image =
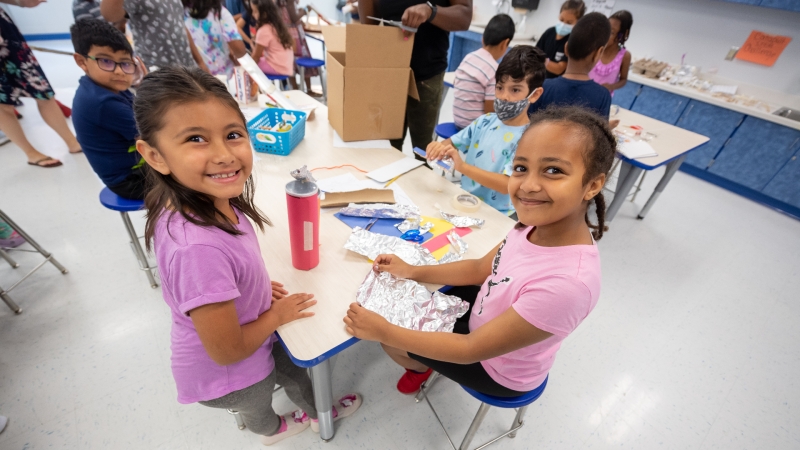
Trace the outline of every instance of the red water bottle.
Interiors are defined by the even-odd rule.
[[[320,205],[319,190],[312,177],[300,177],[293,172],[292,175],[298,178],[286,185],[287,209],[288,213],[290,241],[292,257],[292,264],[296,269],[309,270],[319,265],[319,235]]]

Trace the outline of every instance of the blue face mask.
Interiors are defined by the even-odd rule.
[[[573,28],[573,26],[569,24],[567,24],[563,22],[560,22],[554,26],[557,34],[560,36],[566,36],[570,34]]]

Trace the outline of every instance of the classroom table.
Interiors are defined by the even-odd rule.
[[[288,291],[313,293],[318,302],[311,310],[315,315],[279,327],[277,335],[294,363],[311,369],[322,440],[330,440],[334,434],[331,410],[333,396],[329,359],[359,341],[347,333],[342,320],[371,267],[366,258],[343,248],[352,230],[333,215],[339,208],[322,209],[320,221],[320,265],[309,271],[295,270],[291,264],[285,185],[293,180],[289,172],[306,164],[309,168],[330,167],[352,164],[365,171],[373,170],[407,156],[393,149],[333,148],[333,130],[329,124],[326,107],[299,91],[286,91],[285,95],[297,105],[316,104],[315,118],[306,124],[305,138],[289,156],[279,156],[259,153],[253,170],[256,186],[255,203],[271,220],[273,225],[258,235],[261,251],[271,279],[282,282]],[[396,182],[416,204],[424,216],[439,217],[439,207],[449,212],[456,212],[449,204],[455,195],[465,193],[460,188],[423,166],[415,169],[398,178]],[[469,215],[487,221],[481,229],[476,229],[462,238],[470,246],[466,258],[480,258],[502,241],[515,222],[490,206],[482,204],[478,212]],[[325,169],[312,171],[316,178],[322,179],[351,172],[362,180],[365,176],[350,166],[332,170]],[[427,285],[429,289],[437,289],[442,286]]]
[[[709,141],[708,137],[668,124],[634,112],[621,108],[614,115],[615,106],[610,119],[619,119],[620,123],[616,130],[623,130],[635,124],[643,128],[643,134],[648,133],[653,136],[649,143],[658,154],[657,156],[631,159],[618,152],[617,156],[621,161],[621,165],[619,179],[614,197],[606,212],[606,222],[610,222],[614,218],[640,174],[645,170],[649,171],[666,164],[666,170],[664,174],[644,206],[637,215],[637,219],[643,219],[663,191],[690,151]]]

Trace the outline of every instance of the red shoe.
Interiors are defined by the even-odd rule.
[[[61,110],[65,118],[69,118],[71,116],[72,112],[70,108],[56,100],[56,102]]]
[[[429,368],[425,373],[418,373],[406,368],[406,373],[401,377],[397,384],[398,391],[408,395],[413,394],[419,391],[420,387],[430,376],[433,370]]]

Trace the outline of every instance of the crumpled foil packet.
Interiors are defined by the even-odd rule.
[[[438,262],[427,249],[415,243],[401,239],[398,237],[384,235],[370,232],[359,227],[355,227],[344,246],[345,249],[352,251],[367,257],[373,261],[379,254],[393,254],[399,257],[404,261],[409,264],[417,266],[426,265],[437,265]]]
[[[362,217],[381,218],[398,219],[419,218],[420,214],[419,208],[413,205],[393,204],[394,205],[377,203],[373,204],[358,204],[352,203],[341,209],[338,213],[348,216]]]
[[[409,218],[400,223],[396,224],[395,226],[402,234],[410,230],[419,230],[420,234],[424,234],[430,231],[435,225],[431,222],[427,222],[420,224],[419,218]]]
[[[312,182],[316,182],[316,180],[308,169],[306,165],[303,165],[301,168],[291,171],[290,174],[292,177],[300,181]]]
[[[451,246],[450,250],[439,260],[439,264],[443,264],[460,261],[468,249],[468,245],[453,229],[446,235]]]
[[[463,228],[474,226],[480,228],[484,225],[485,221],[483,219],[479,219],[465,216],[460,216],[453,214],[448,213],[444,211],[440,211],[442,218],[446,221],[452,224],[456,227]]]
[[[464,315],[469,310],[469,303],[457,297],[444,294],[438,291],[432,293],[416,281],[397,278],[387,272],[377,273],[371,270],[357,292],[356,300],[364,307],[381,315],[391,323],[408,329],[422,331],[452,332],[456,319]]]

